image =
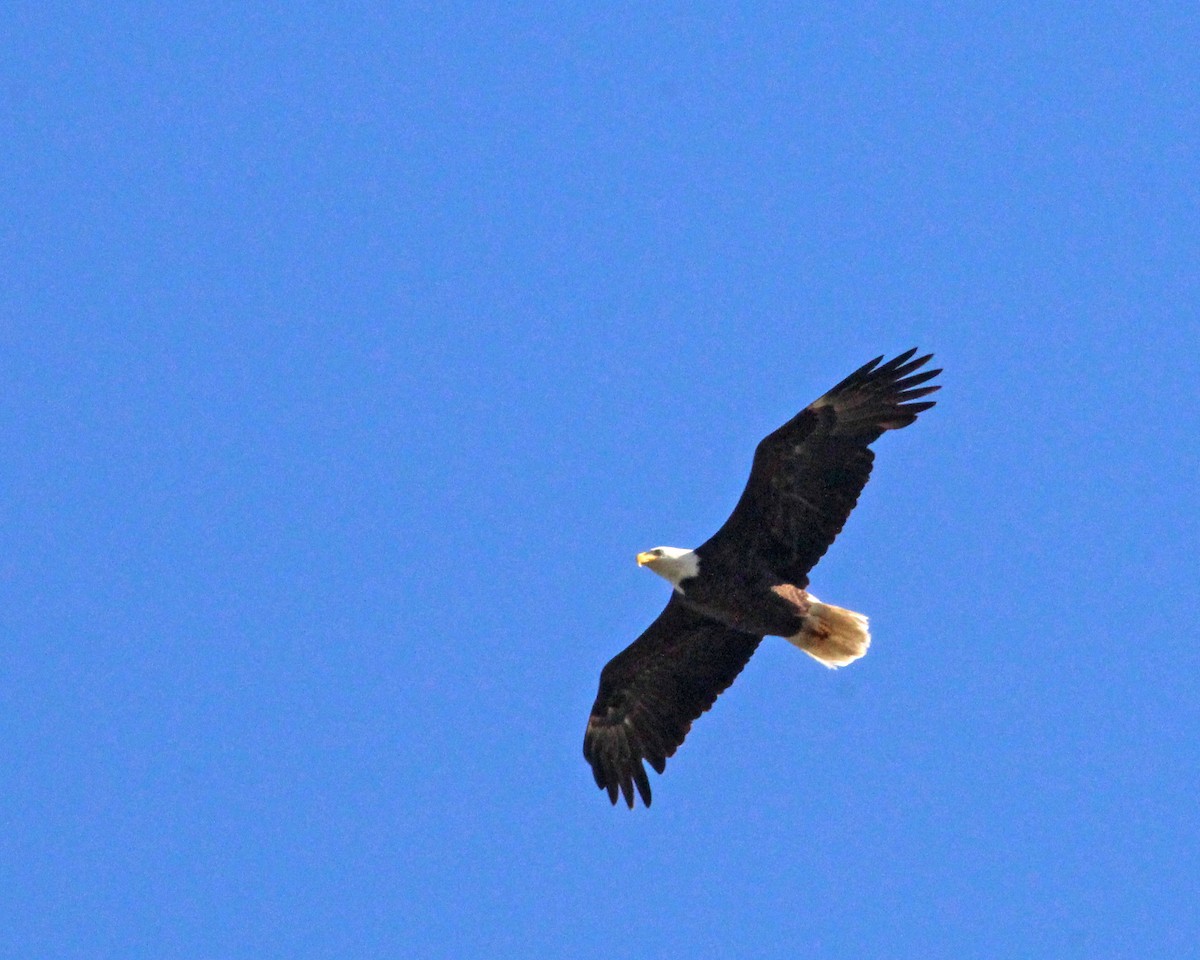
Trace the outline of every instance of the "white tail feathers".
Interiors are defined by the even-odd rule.
[[[867,617],[856,612],[819,602],[810,594],[811,605],[801,631],[786,639],[830,669],[847,665],[865,655],[870,644]]]

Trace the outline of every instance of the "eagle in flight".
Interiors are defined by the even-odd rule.
[[[807,590],[809,574],[842,529],[870,475],[874,456],[869,447],[885,431],[906,427],[935,402],[915,402],[940,388],[926,385],[941,369],[921,370],[933,354],[914,358],[915,348],[884,363],[882,355],[858,369],[758,444],[748,482],[730,517],[710,539],[693,550],[662,546],[638,554],[637,562],[670,581],[674,590],[664,610],[643,634],[602,669],[582,748],[597,783],[615,805],[620,794],[633,809],[635,788],[648,808],[652,793],[644,761],[660,774],[696,720],[734,680],[766,635],[782,636],[830,669],[846,665],[866,654],[870,639],[865,615],[822,603]]]

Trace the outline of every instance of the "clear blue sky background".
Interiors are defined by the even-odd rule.
[[[0,630],[0,955],[25,958],[667,957],[1181,958],[1200,943],[1200,646],[1197,635],[1200,460],[1200,15],[1194,3],[808,4],[36,4],[17,1],[0,13],[0,384]],[[770,639],[654,784],[655,807],[630,813],[596,791],[579,750],[600,667],[657,615],[668,587],[632,561],[655,544],[697,545],[724,519],[741,489],[755,441],[865,359],[918,344],[946,367],[940,405],[912,429],[880,441],[878,468],[857,512],[813,580],[819,595],[873,616],[871,656],[835,674]]]

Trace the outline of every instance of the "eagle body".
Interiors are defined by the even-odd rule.
[[[719,550],[704,545],[695,551],[699,561],[696,575],[682,580],[676,588],[685,604],[691,609],[730,628],[760,635],[791,636],[801,629],[809,608],[806,593],[793,585],[784,583],[766,565],[752,562],[745,566],[730,562]]]
[[[649,807],[652,794],[644,761],[660,774],[697,719],[734,680],[766,635],[783,637],[828,667],[841,667],[864,655],[870,643],[866,616],[818,601],[808,590],[809,573],[842,529],[870,475],[874,454],[868,447],[886,431],[906,427],[934,402],[918,400],[940,388],[923,385],[942,371],[921,369],[933,355],[915,358],[915,348],[884,363],[880,356],[857,370],[757,444],[748,482],[730,517],[714,535],[694,550],[663,546],[638,554],[637,561],[670,581],[674,589],[665,609],[643,634],[604,667],[585,734],[583,751],[597,784],[615,804],[620,795],[632,809],[636,792]]]

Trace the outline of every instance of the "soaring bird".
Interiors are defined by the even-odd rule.
[[[940,388],[926,385],[941,369],[921,370],[933,354],[914,358],[915,348],[884,363],[882,355],[859,368],[759,443],[746,486],[730,517],[712,537],[693,550],[661,546],[638,554],[636,562],[668,580],[674,589],[664,610],[645,632],[603,668],[582,748],[597,783],[615,805],[620,794],[631,809],[635,806],[634,789],[648,808],[652,793],[644,762],[661,775],[693,723],[733,681],[766,635],[781,636],[829,668],[841,667],[865,655],[870,643],[867,616],[821,602],[808,591],[809,574],[842,529],[870,475],[875,454],[868,447],[886,431],[907,427],[934,401],[915,402]]]

